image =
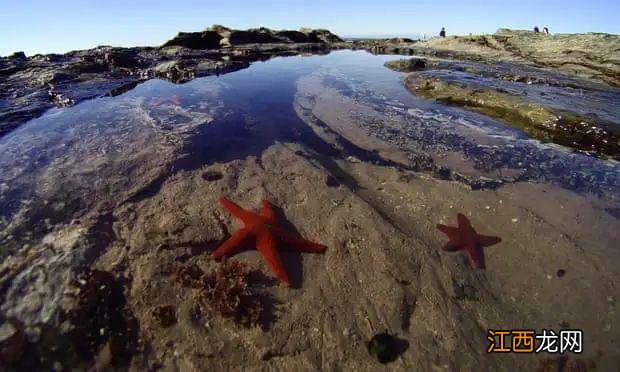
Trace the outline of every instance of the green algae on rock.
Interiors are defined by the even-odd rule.
[[[413,58],[396,60],[394,61],[389,61],[384,64],[384,66],[395,71],[404,72],[412,72],[422,70],[426,68],[428,61],[422,58],[417,58]]]
[[[438,78],[423,76],[419,74],[412,74],[407,77],[405,82],[407,89],[413,93],[422,97],[483,114],[523,130],[528,136],[544,142],[551,142],[599,156],[620,159],[620,134],[618,130],[604,123],[594,115],[587,117],[583,115],[555,109],[527,101],[516,95],[485,88],[475,88],[457,83],[444,81]]]

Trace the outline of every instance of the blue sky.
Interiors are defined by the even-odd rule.
[[[435,34],[444,25],[449,34],[492,33],[499,27],[530,29],[535,25],[548,26],[552,32],[597,32],[620,33],[620,24],[617,20],[620,10],[620,1],[585,0],[546,0],[476,1],[454,0],[433,1],[375,0],[344,1],[340,0],[293,0],[289,1],[267,0],[237,1],[129,0],[0,0],[0,55],[6,55],[22,49],[26,54],[60,52],[89,48],[99,45],[130,46],[143,45],[159,45],[179,31],[197,31],[216,23],[236,28],[244,28],[260,26],[296,29],[300,27],[327,28],[342,36],[409,36],[421,34]]]

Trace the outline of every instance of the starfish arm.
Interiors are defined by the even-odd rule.
[[[459,228],[438,224],[437,229],[444,233],[448,237],[450,241],[446,245],[444,248],[445,250],[452,251],[458,250],[460,243],[461,238],[460,237],[460,232]]]
[[[476,234],[476,238],[475,236],[476,241],[479,246],[486,247],[494,245],[500,242],[501,242],[501,238],[493,236],[488,236],[484,235]]]
[[[276,248],[275,240],[272,234],[268,231],[262,231],[257,238],[257,248],[264,258],[266,262],[279,280],[290,286],[290,281],[287,273],[282,263]]]
[[[471,226],[471,224],[468,218],[464,215],[460,213],[458,213],[457,216],[457,220],[459,229],[470,228]]]
[[[229,255],[237,249],[252,236],[250,229],[244,228],[238,230],[228,239],[222,244],[212,253],[212,257],[217,260]]]
[[[277,222],[277,219],[275,211],[273,206],[269,201],[265,200],[263,200],[262,205],[262,216],[265,220],[266,223],[273,225]]]
[[[260,216],[257,215],[249,211],[243,209],[235,203],[230,200],[223,195],[219,200],[223,207],[224,207],[234,216],[240,219],[245,225],[254,224],[261,220]]]
[[[276,228],[272,230],[276,236],[284,243],[294,248],[299,251],[309,253],[324,253],[327,248],[325,245],[320,244],[309,241],[286,231],[280,228]]]

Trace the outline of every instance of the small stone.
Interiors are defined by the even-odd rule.
[[[210,182],[222,179],[223,178],[223,174],[221,172],[215,171],[207,171],[202,174],[202,178],[205,180]]]
[[[519,221],[518,218],[512,218],[512,220],[510,220],[514,223],[517,223]]]
[[[566,272],[564,271],[566,270],[560,269],[559,269],[556,274],[558,278],[559,277],[560,278],[564,276]]]

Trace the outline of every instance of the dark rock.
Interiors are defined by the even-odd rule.
[[[389,334],[386,331],[375,335],[367,344],[367,348],[370,355],[376,358],[380,363],[384,364],[395,361],[398,357],[408,349],[409,345],[408,341],[401,339]]]
[[[309,36],[310,42],[334,43],[339,42],[344,42],[341,38],[334,34],[330,31],[325,29],[314,29],[316,30],[311,29],[303,28],[299,31]]]
[[[180,32],[177,36],[165,43],[162,47],[175,46],[180,46],[191,49],[216,49],[220,47],[220,41],[224,38],[216,31],[206,31],[202,32],[192,32],[188,33],[184,32]]]
[[[328,176],[325,182],[326,186],[331,187],[336,187],[340,186],[340,182],[335,178],[332,176]]]
[[[560,278],[564,276],[566,272],[565,271],[564,269],[559,269],[556,274],[558,278],[559,277]]]
[[[158,307],[153,310],[153,315],[156,320],[160,326],[167,328],[177,323],[176,313],[173,307],[168,305],[169,306],[162,306]]]
[[[19,51],[14,53],[7,57],[10,59],[17,60],[26,60],[27,58],[24,52],[23,51]]]
[[[138,68],[145,67],[145,62],[140,59],[136,51],[132,50],[116,50],[104,53],[104,61],[108,64],[115,67],[130,68]]]
[[[311,42],[311,40],[308,34],[303,33],[299,31],[283,30],[285,31],[279,31],[275,33],[276,36],[280,38],[288,40],[289,42],[296,43],[307,43]]]
[[[223,178],[223,174],[221,172],[215,171],[207,171],[202,174],[202,178],[207,181],[214,181],[219,180]]]
[[[409,58],[411,59],[406,59],[394,61],[385,62],[385,66],[393,70],[401,72],[410,72],[419,71],[425,69],[427,64],[427,60],[420,58]]]
[[[21,359],[26,349],[27,340],[22,326],[16,322],[9,320],[3,320],[3,322],[0,326],[0,367],[13,365]]]
[[[284,42],[285,40],[277,37],[272,34],[271,30],[264,28],[260,28],[258,29],[252,29],[245,31],[236,30],[231,32],[229,37],[229,41],[231,45],[246,44],[250,44],[273,43]]]

